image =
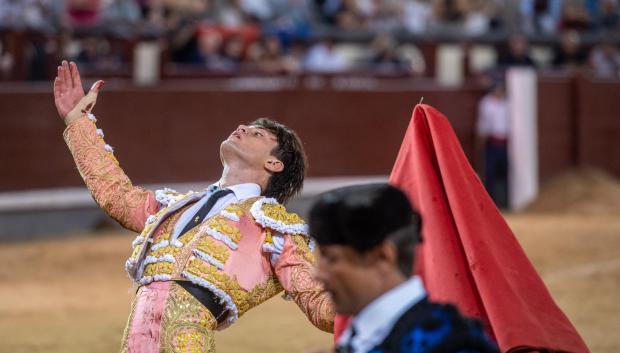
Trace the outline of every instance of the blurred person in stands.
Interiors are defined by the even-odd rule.
[[[552,34],[556,32],[562,15],[563,0],[519,0],[519,12],[521,16],[521,29],[526,33],[530,34],[541,33]]]
[[[105,37],[87,37],[79,40],[80,50],[75,59],[80,65],[89,70],[114,72],[122,66],[122,59],[120,54],[116,53],[110,42]]]
[[[102,8],[102,0],[66,0],[68,22],[71,27],[91,27],[100,24],[100,12]]]
[[[526,38],[523,35],[515,34],[510,36],[507,50],[504,54],[499,56],[498,66],[505,69],[510,67],[517,66],[535,67],[535,63],[529,55],[529,45]]]
[[[467,352],[472,353],[499,352],[495,344],[486,336],[479,321],[464,317],[453,304],[438,304],[429,300],[422,279],[414,273],[416,249],[421,240],[421,217],[401,190],[388,184],[368,184],[340,188],[322,194],[311,209],[309,221],[311,233],[319,245],[319,255],[315,277],[323,283],[331,296],[338,314],[354,316],[351,323],[338,340],[336,352],[341,353],[389,352],[394,353],[448,353]]]
[[[333,333],[334,310],[331,301],[320,283],[312,278],[314,259],[306,224],[299,216],[286,210],[283,204],[302,189],[307,164],[302,142],[290,128],[269,119],[259,119],[247,125],[239,125],[221,144],[219,153],[223,168],[221,179],[202,191],[181,193],[168,189],[153,191],[134,186],[121,168],[111,146],[107,145],[92,113],[103,81],[97,81],[85,96],[76,64],[64,61],[54,82],[55,103],[59,114],[67,126],[64,137],[81,176],[99,206],[124,227],[140,234],[134,241],[124,268],[138,287],[121,344],[121,352],[135,353],[154,352],[215,352],[214,330],[228,327],[249,310],[284,290],[317,328]],[[198,152],[201,141],[196,141]]]
[[[54,33],[61,27],[64,10],[62,6],[58,2],[50,0],[0,0],[0,27],[5,27],[5,29],[17,31],[32,30],[50,33]],[[49,79],[47,69],[46,61],[51,49],[57,46],[56,42],[48,36],[24,36],[20,48],[23,54],[22,59],[27,69],[27,74],[26,78],[29,80],[45,80]],[[12,68],[14,62],[10,52],[4,55],[4,61],[5,68]]]
[[[274,36],[266,36],[262,38],[261,42],[263,46],[263,51],[261,56],[257,63],[260,71],[273,74],[282,73],[284,70],[283,63],[282,59],[284,55],[281,43],[278,37]]]
[[[381,32],[394,31],[400,27],[400,16],[402,9],[401,1],[395,0],[385,0],[363,1],[356,1],[358,8],[364,20],[366,30],[367,29],[374,32]]]
[[[302,62],[306,51],[305,44],[303,41],[297,40],[292,43],[289,47],[287,51],[282,58],[282,67],[285,73],[290,74],[299,74],[303,72],[303,66]]]
[[[594,20],[589,13],[584,0],[564,0],[563,5],[561,18],[558,27],[560,31],[572,30],[579,31],[585,31],[593,28]]]
[[[349,64],[346,60],[345,57],[335,50],[333,40],[327,39],[316,43],[309,48],[304,59],[304,70],[317,73],[333,73],[344,72],[349,68]]]
[[[61,2],[49,0],[0,0],[0,26],[18,30],[27,29],[32,29],[45,32],[53,32],[59,29],[62,21],[63,11],[64,10]]]
[[[201,31],[198,37],[198,62],[208,70],[215,71],[219,71],[228,69],[227,60],[222,54],[223,42],[224,44],[223,36],[219,31],[212,29]]]
[[[484,162],[483,173],[484,184],[487,191],[498,207],[503,208],[508,207],[508,169],[509,165],[508,152],[508,140],[510,128],[510,118],[508,101],[505,86],[503,80],[497,80],[491,88],[489,92],[483,97],[478,106],[477,130],[477,150],[483,149]]]
[[[491,28],[491,23],[495,16],[494,12],[495,8],[493,5],[492,1],[484,0],[470,0],[461,5],[464,16],[463,23],[463,33],[467,35],[476,36],[482,35],[488,32]]]
[[[102,9],[101,14],[101,23],[110,31],[120,36],[127,38],[131,37],[142,24],[143,19],[142,12],[138,3],[134,0],[108,0]]]
[[[427,33],[432,10],[431,0],[407,0],[403,2],[403,8],[401,14],[401,20],[404,27],[409,33],[418,34],[422,34]]]
[[[600,29],[606,32],[616,32],[620,31],[620,9],[618,5],[618,0],[601,0],[601,12],[599,21]]]
[[[596,76],[602,78],[620,78],[620,50],[614,42],[609,40],[598,45],[591,51],[589,61],[590,67]]]
[[[331,26],[337,26],[339,22],[339,18],[342,12],[345,11],[345,0],[311,0],[313,11],[320,24]]]
[[[410,73],[411,65],[406,59],[400,56],[397,50],[397,44],[393,37],[388,32],[384,32],[378,34],[370,45],[368,64],[371,70],[378,73],[389,74],[406,74]]]
[[[242,66],[245,60],[244,52],[245,50],[245,44],[242,36],[237,34],[231,36],[224,41],[222,53],[224,64],[227,70],[235,71],[239,70]]]
[[[462,29],[463,14],[458,4],[457,0],[437,0],[432,2],[433,7],[432,10],[432,16],[429,25],[429,31],[440,33],[460,33]]]
[[[559,46],[554,47],[554,54],[552,64],[554,68],[563,69],[574,70],[582,68],[587,64],[588,54],[585,49],[581,46],[581,40],[578,32],[574,31],[568,31],[561,34]]]

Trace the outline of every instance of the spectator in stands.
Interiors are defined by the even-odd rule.
[[[585,31],[592,28],[592,19],[587,9],[583,0],[564,0],[561,18],[558,29],[562,31],[570,30]]]
[[[403,6],[401,14],[401,21],[403,26],[409,33],[418,34],[423,34],[427,32],[432,11],[431,0],[407,0],[403,2]]]
[[[304,43],[301,41],[295,41],[289,48],[285,54],[282,59],[282,66],[285,73],[292,74],[300,74],[303,70],[303,60],[306,50]]]
[[[215,30],[205,30],[200,33],[198,37],[198,52],[201,64],[205,66],[207,70],[217,71],[226,70],[227,68],[227,63],[221,52],[222,51],[223,37],[221,33]]]
[[[238,34],[234,34],[225,40],[223,47],[223,61],[225,66],[227,70],[231,70],[235,71],[240,69],[243,64],[245,57],[244,59],[245,44],[242,36]]]
[[[408,62],[397,53],[397,44],[390,34],[386,32],[377,35],[371,44],[368,62],[370,69],[378,73],[389,74],[401,74],[410,73],[410,69],[411,67]]]
[[[554,47],[554,55],[552,63],[554,68],[567,69],[576,69],[584,66],[587,62],[588,55],[581,45],[581,40],[579,34],[575,31],[568,31],[561,34],[559,46]]]
[[[55,31],[60,26],[63,10],[62,3],[58,1],[46,0],[0,0],[0,26],[15,29],[23,29],[27,28],[47,32]]]
[[[520,66],[535,67],[535,64],[529,54],[529,45],[526,39],[523,35],[517,34],[511,36],[509,40],[507,52],[499,57],[499,61],[498,63],[501,68],[506,68],[514,66]]]
[[[522,19],[522,30],[528,33],[555,33],[556,31],[562,15],[562,0],[520,0],[520,5],[519,9]]]
[[[465,2],[462,6],[464,16],[463,23],[463,32],[464,34],[473,36],[480,35],[487,33],[491,27],[491,22],[494,14],[492,12],[494,9],[491,2],[486,0],[470,0]]]
[[[334,26],[338,24],[338,18],[344,10],[344,0],[312,0],[312,6],[319,22],[323,24],[330,25]]]
[[[461,10],[457,5],[457,0],[437,0],[433,1],[433,5],[431,21],[429,25],[429,29],[434,32],[447,33],[460,33],[462,29],[463,14]]]
[[[136,29],[136,27],[140,25],[143,19],[141,10],[138,3],[134,0],[109,0],[103,8],[101,12],[101,20],[103,25],[108,29],[112,31],[117,35],[125,37],[128,37],[133,35]]]
[[[100,12],[102,8],[102,0],[66,0],[67,8],[67,14],[70,27],[90,27],[100,24]]]
[[[263,48],[263,52],[258,61],[258,69],[263,72],[275,74],[276,73],[282,73],[284,70],[282,59],[283,57],[283,52],[281,44],[278,38],[274,36],[267,36],[262,40]]]
[[[116,54],[112,48],[109,41],[101,37],[87,37],[87,38],[80,40],[80,50],[75,59],[85,70],[90,70],[109,71],[113,72],[119,68],[122,61],[120,55]]]
[[[620,10],[618,6],[618,0],[602,0],[601,2],[600,27],[603,31],[612,32],[617,32],[620,28]]]
[[[361,10],[355,0],[343,0],[340,8],[336,16],[336,21],[335,25],[340,29],[345,31],[358,30],[365,28],[365,19]]]
[[[612,41],[608,41],[596,46],[592,51],[590,57],[590,65],[595,75],[604,78],[620,78],[620,51],[616,45]]]
[[[9,79],[13,68],[14,62],[13,56],[6,49],[6,45],[0,36],[0,80]]]
[[[304,60],[304,69],[310,72],[335,73],[347,70],[349,65],[343,56],[341,55],[335,50],[333,41],[328,39],[328,40],[321,41],[313,45],[308,51]]]
[[[510,121],[508,101],[504,81],[498,80],[494,84],[480,102],[478,108],[477,132],[478,138],[477,146],[483,146],[484,150],[484,184],[487,191],[493,199],[498,207],[508,207],[508,139],[510,127]]]
[[[402,7],[401,1],[393,0],[385,0],[363,1],[357,1],[358,7],[365,20],[365,28],[373,32],[382,31],[380,32],[389,31],[393,31],[400,27],[400,21],[399,19]]]

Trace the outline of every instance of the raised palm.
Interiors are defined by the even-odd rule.
[[[64,61],[58,68],[57,76],[54,81],[54,94],[56,107],[61,118],[64,119],[67,115],[85,95],[82,85],[80,75],[76,63]]]

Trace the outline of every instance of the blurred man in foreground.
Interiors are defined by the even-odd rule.
[[[412,207],[407,198],[400,190],[387,184],[372,184],[342,188],[323,194],[310,211],[310,231],[319,244],[320,254],[316,276],[332,297],[336,311],[340,314],[353,316],[352,322],[339,338],[337,351],[348,353],[379,352],[499,352],[494,344],[487,338],[478,322],[462,317],[454,306],[429,302],[421,279],[417,276],[409,277],[412,273],[415,249],[420,240],[421,217]]]
[[[141,233],[132,244],[133,250],[125,265],[128,274],[138,287],[122,341],[121,352],[149,353],[196,352],[211,352],[215,351],[213,330],[227,328],[247,311],[284,290],[305,313],[315,326],[330,333],[333,329],[333,311],[329,297],[320,284],[312,278],[313,259],[306,224],[295,214],[287,212],[282,204],[296,194],[302,187],[305,173],[306,159],[302,145],[295,133],[284,125],[267,119],[260,119],[248,125],[241,125],[220,145],[220,155],[223,166],[222,178],[201,192],[178,193],[168,189],[153,191],[134,186],[120,167],[111,147],[103,141],[103,132],[95,126],[96,119],[91,113],[103,81],[97,81],[85,97],[77,65],[65,61],[58,69],[58,75],[54,83],[55,104],[61,117],[67,125],[64,136],[78,169],[93,197],[103,210],[127,229]]]

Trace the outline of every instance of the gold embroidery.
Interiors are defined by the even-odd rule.
[[[217,322],[213,316],[203,305],[184,289],[175,283],[172,282],[166,304],[162,317],[160,353],[194,353],[215,352],[215,342],[213,330],[217,327]]]
[[[315,264],[315,259],[314,255],[310,249],[308,245],[308,238],[304,236],[298,235],[292,235],[291,240],[295,246],[295,253],[300,256],[310,264]]]
[[[149,255],[156,257],[160,257],[166,254],[169,254],[175,257],[181,252],[181,248],[173,247],[175,246],[167,245],[169,246],[162,247],[153,251],[149,251]]]
[[[233,203],[229,205],[223,210],[225,211],[232,214],[236,215],[237,217],[241,217],[244,213],[245,211],[241,204]]]
[[[292,212],[288,212],[284,206],[278,203],[270,204],[265,203],[262,207],[262,210],[265,216],[282,222],[287,225],[296,224],[305,224],[304,220],[298,215]]]
[[[270,277],[266,282],[259,284],[249,292],[243,289],[237,282],[232,279],[225,273],[197,258],[193,257],[189,261],[186,271],[191,274],[199,277],[212,284],[226,293],[231,297],[238,310],[238,317],[240,317],[250,309],[256,306],[274,296],[282,290],[282,287],[275,277]]]
[[[217,269],[211,265],[195,257],[191,257],[186,267],[185,271],[193,275],[206,280],[229,295],[237,307],[239,317],[243,313],[250,309],[247,299],[247,292],[235,281],[223,272]]]
[[[315,326],[320,329],[327,332],[333,332],[333,328],[335,313],[333,306],[330,299],[320,283],[313,278],[311,267],[307,266],[294,266],[291,273],[291,278],[292,290],[290,294],[293,299]]]
[[[211,256],[222,264],[226,263],[230,255],[230,251],[229,251],[227,246],[217,242],[211,237],[201,237],[195,244],[195,248]]]
[[[267,228],[266,227],[264,231],[265,237],[265,243],[272,244],[273,244],[273,240],[271,230]]]
[[[160,274],[163,274],[172,275],[175,267],[173,263],[165,262],[159,262],[157,263],[153,263],[146,265],[144,271],[143,276],[152,276]]]
[[[206,221],[206,226],[215,230],[220,233],[229,237],[234,243],[238,243],[241,238],[241,233],[239,228],[230,224],[228,220],[224,217],[219,215],[213,217]]]
[[[96,133],[96,125],[84,118],[69,125],[64,133],[65,140],[74,158],[75,163],[85,183],[98,205],[109,215],[126,228],[136,232],[142,231],[144,224],[145,208],[156,208],[155,204],[147,206],[147,198],[151,192],[142,188],[133,186],[130,180],[119,166],[115,157],[104,149],[104,142]]]
[[[247,298],[250,309],[262,303],[271,298],[283,290],[283,289],[276,277],[272,276],[264,283],[259,284],[249,292]]]

